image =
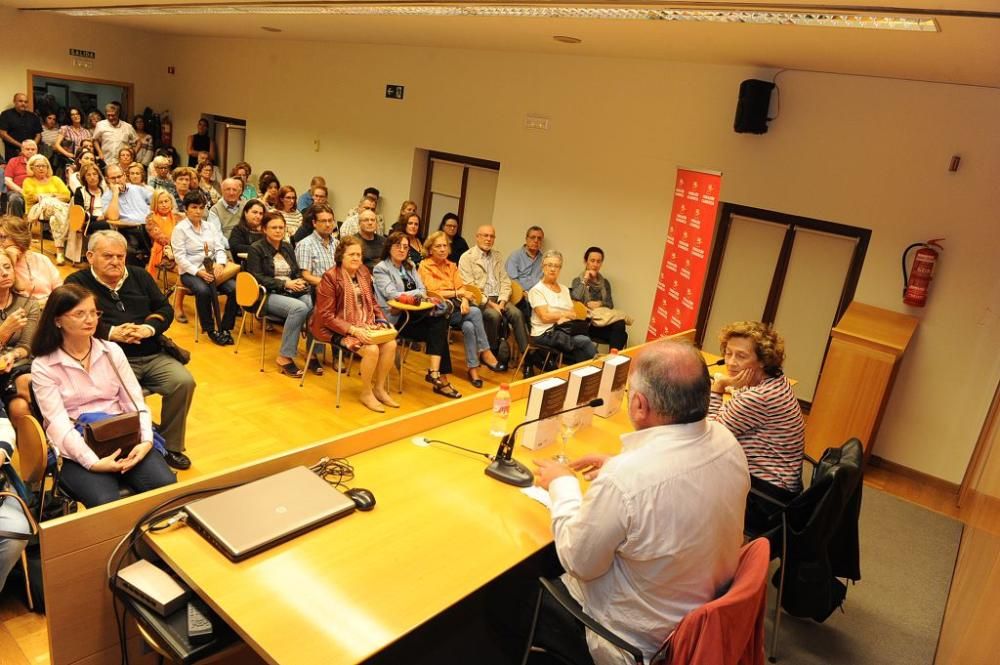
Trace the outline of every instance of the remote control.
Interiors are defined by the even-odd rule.
[[[210,641],[213,636],[212,622],[193,604],[189,602],[187,606],[187,615],[188,637],[191,644],[201,644]]]

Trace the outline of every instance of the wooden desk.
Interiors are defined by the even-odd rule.
[[[357,475],[353,485],[372,489],[379,503],[371,513],[356,513],[235,565],[189,527],[148,537],[153,547],[263,658],[272,663],[321,662],[328,665],[356,663],[376,653],[477,590],[552,542],[549,509],[513,488],[485,476],[486,459],[439,445],[416,446],[409,437],[350,457]],[[488,434],[490,412],[485,411],[425,432],[429,438],[439,438],[486,452],[494,452],[498,441]],[[595,418],[592,426],[577,433],[568,446],[571,457],[594,450],[614,454],[620,450],[619,435],[630,429],[623,411],[610,420]],[[522,460],[552,457],[555,445],[532,452],[518,446],[514,455]],[[525,400],[514,404],[513,422],[524,419]]]

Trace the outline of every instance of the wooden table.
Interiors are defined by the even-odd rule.
[[[357,474],[353,485],[372,489],[378,504],[371,513],[356,513],[240,563],[233,564],[189,527],[150,536],[149,541],[166,562],[268,662],[286,664],[312,662],[331,665],[361,662],[466,597],[552,542],[549,509],[513,488],[485,476],[486,459],[439,445],[420,447],[407,438],[351,456]],[[631,429],[623,410],[610,420],[595,418],[592,426],[578,432],[568,445],[570,457],[594,451],[617,453],[620,448],[619,434]],[[427,437],[446,440],[486,452],[494,452],[498,441],[488,434],[490,412],[486,410],[425,433]],[[530,452],[519,446],[514,454],[523,461],[554,455],[555,445]],[[526,401],[514,404],[513,421],[523,419]]]

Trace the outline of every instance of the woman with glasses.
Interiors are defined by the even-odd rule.
[[[40,313],[38,303],[27,296],[16,292],[14,288],[15,275],[13,263],[6,253],[0,251],[0,397],[7,408],[7,412],[15,421],[21,416],[29,414],[31,354],[31,345],[36,331]]]
[[[384,316],[398,328],[405,318],[400,311],[392,309],[388,301],[415,297],[422,299],[428,296],[420,277],[412,263],[408,260],[409,244],[406,234],[397,231],[390,234],[386,240],[382,256],[383,260],[375,266],[373,273],[376,295]],[[448,345],[448,316],[431,316],[434,309],[410,312],[410,316],[400,334],[407,339],[426,342],[430,365],[424,380],[432,384],[435,393],[451,398],[458,398],[462,396],[449,382],[447,376],[452,372],[450,352]]]
[[[182,217],[184,216],[184,201],[186,196],[189,192],[197,189],[197,173],[193,168],[187,167],[178,167],[172,172],[172,176],[174,187],[174,196],[177,209]]]
[[[146,169],[140,162],[132,162],[125,171],[128,184],[148,191],[152,193],[152,189],[146,182]]]
[[[212,163],[207,161],[202,161],[195,169],[197,176],[197,187],[205,194],[209,201],[209,207],[218,202],[220,195],[215,187],[214,180],[214,167]]]
[[[448,259],[450,245],[447,235],[442,231],[436,231],[428,237],[426,247],[428,254],[426,259],[420,264],[418,272],[428,291],[452,302],[455,306],[449,321],[450,326],[460,326],[463,334],[470,383],[475,387],[480,388],[484,385],[478,370],[481,363],[492,371],[497,372],[505,370],[491,351],[483,322],[481,310],[472,304],[472,294],[467,291],[456,264]]]
[[[31,249],[31,236],[30,225],[26,220],[14,216],[6,215],[0,218],[0,247],[10,258],[14,266],[15,276],[15,290],[32,298],[42,307],[52,291],[63,283],[62,276],[48,257]]]
[[[36,154],[27,161],[29,175],[21,185],[27,211],[27,218],[30,223],[40,219],[47,220],[56,250],[56,266],[65,264],[64,251],[69,228],[68,219],[70,192],[64,182],[57,176],[53,175],[51,165],[45,156]]]
[[[301,212],[296,208],[298,196],[294,187],[285,185],[278,190],[278,199],[277,210],[285,220],[287,234],[290,239],[303,223],[303,217]]]
[[[409,251],[408,258],[414,265],[419,266],[424,255],[424,247],[420,235],[420,231],[421,219],[417,213],[411,212],[403,217],[392,226],[391,231],[399,231],[405,234],[409,243]]]
[[[123,484],[137,494],[173,483],[177,480],[161,455],[153,451],[152,420],[138,383],[125,355],[117,344],[93,338],[100,315],[93,294],[81,286],[70,284],[55,289],[40,319],[38,332],[33,342],[32,384],[49,443],[59,451],[63,459],[60,481],[75,498],[89,508],[119,499]],[[73,422],[83,414],[101,413],[113,416],[137,411],[140,417],[140,443],[125,455],[119,450],[100,458],[87,444]]]
[[[570,293],[570,289],[558,282],[563,262],[562,254],[554,249],[544,252],[542,259],[542,279],[533,287],[526,294],[532,309],[531,322],[531,338],[533,342],[556,348],[564,353],[567,361],[571,364],[591,359],[596,356],[596,347],[587,335],[575,333],[559,327],[578,319]]]

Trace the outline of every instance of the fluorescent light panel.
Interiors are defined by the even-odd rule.
[[[741,10],[703,10],[577,6],[557,6],[415,5],[281,5],[250,6],[196,5],[174,5],[131,7],[103,7],[72,9],[55,9],[50,11],[72,16],[86,17],[121,16],[212,15],[343,15],[366,16],[430,16],[591,19],[618,20],[647,20],[673,22],[698,22],[763,25],[779,25],[929,32],[939,32],[939,26],[934,18],[881,15]]]

